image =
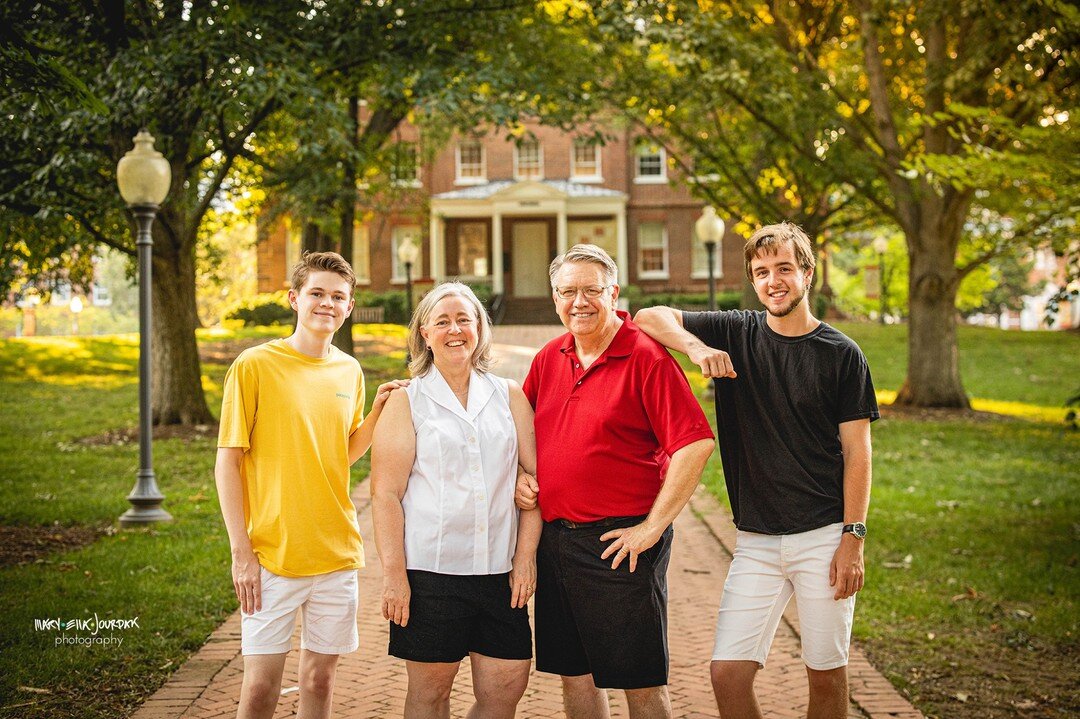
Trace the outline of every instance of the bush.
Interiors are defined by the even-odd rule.
[[[642,308],[660,305],[690,311],[708,309],[708,293],[651,293],[649,294],[642,294],[630,298],[631,314]],[[741,294],[735,290],[716,293],[716,305],[718,310],[731,310],[740,308]]]
[[[242,321],[245,326],[286,325],[293,324],[294,313],[288,303],[288,295],[286,290],[276,292],[259,294],[239,301],[230,308],[224,315],[225,319]]]
[[[378,293],[366,290],[355,293],[355,307],[382,307],[384,312],[383,321],[387,323],[407,324],[409,320],[406,304],[406,294],[404,290],[394,290]]]

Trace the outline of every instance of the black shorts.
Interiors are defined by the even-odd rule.
[[[450,575],[417,570],[407,570],[411,593],[409,619],[405,628],[390,622],[389,654],[405,660],[423,662],[457,662],[472,652],[490,657],[504,659],[532,659],[532,646],[527,607],[511,608],[511,591],[507,574],[485,575]]]
[[[544,524],[537,557],[538,581],[535,602],[537,670],[567,676],[592,674],[595,685],[602,688],[635,689],[668,684],[667,605],[666,576],[674,530],[670,525],[654,546],[639,556],[635,573],[631,573],[626,558],[614,572],[611,568],[612,558],[600,559],[607,544],[598,538],[607,531],[640,523],[645,517],[630,517],[605,520],[572,529],[557,521]]]

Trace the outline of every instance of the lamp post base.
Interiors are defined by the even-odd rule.
[[[161,507],[164,497],[157,488],[154,473],[150,470],[139,470],[136,486],[126,498],[133,506],[124,513],[119,519],[120,527],[125,528],[143,526],[160,522],[168,522],[173,520],[172,516]]]

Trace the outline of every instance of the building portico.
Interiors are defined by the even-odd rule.
[[[437,282],[449,279],[490,283],[493,294],[504,294],[509,298],[547,297],[550,293],[545,269],[551,260],[574,244],[589,242],[603,247],[619,264],[619,284],[629,283],[626,208],[628,197],[624,193],[599,186],[557,180],[491,182],[434,195],[430,199],[430,234],[429,255],[432,278]]]

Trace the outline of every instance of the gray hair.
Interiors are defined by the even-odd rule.
[[[568,262],[585,262],[600,265],[603,271],[606,284],[617,284],[618,268],[613,259],[599,246],[591,244],[578,244],[553,260],[549,268],[549,276],[552,288],[555,288],[555,277],[563,265]]]
[[[472,367],[481,372],[489,371],[493,363],[491,356],[491,344],[492,336],[490,320],[484,307],[470,287],[460,282],[445,282],[432,289],[419,301],[409,324],[407,341],[411,358],[409,368],[412,377],[420,377],[427,373],[433,365],[433,357],[419,329],[428,322],[435,307],[439,302],[447,297],[456,296],[461,297],[474,308],[477,321],[478,342],[471,358]]]

